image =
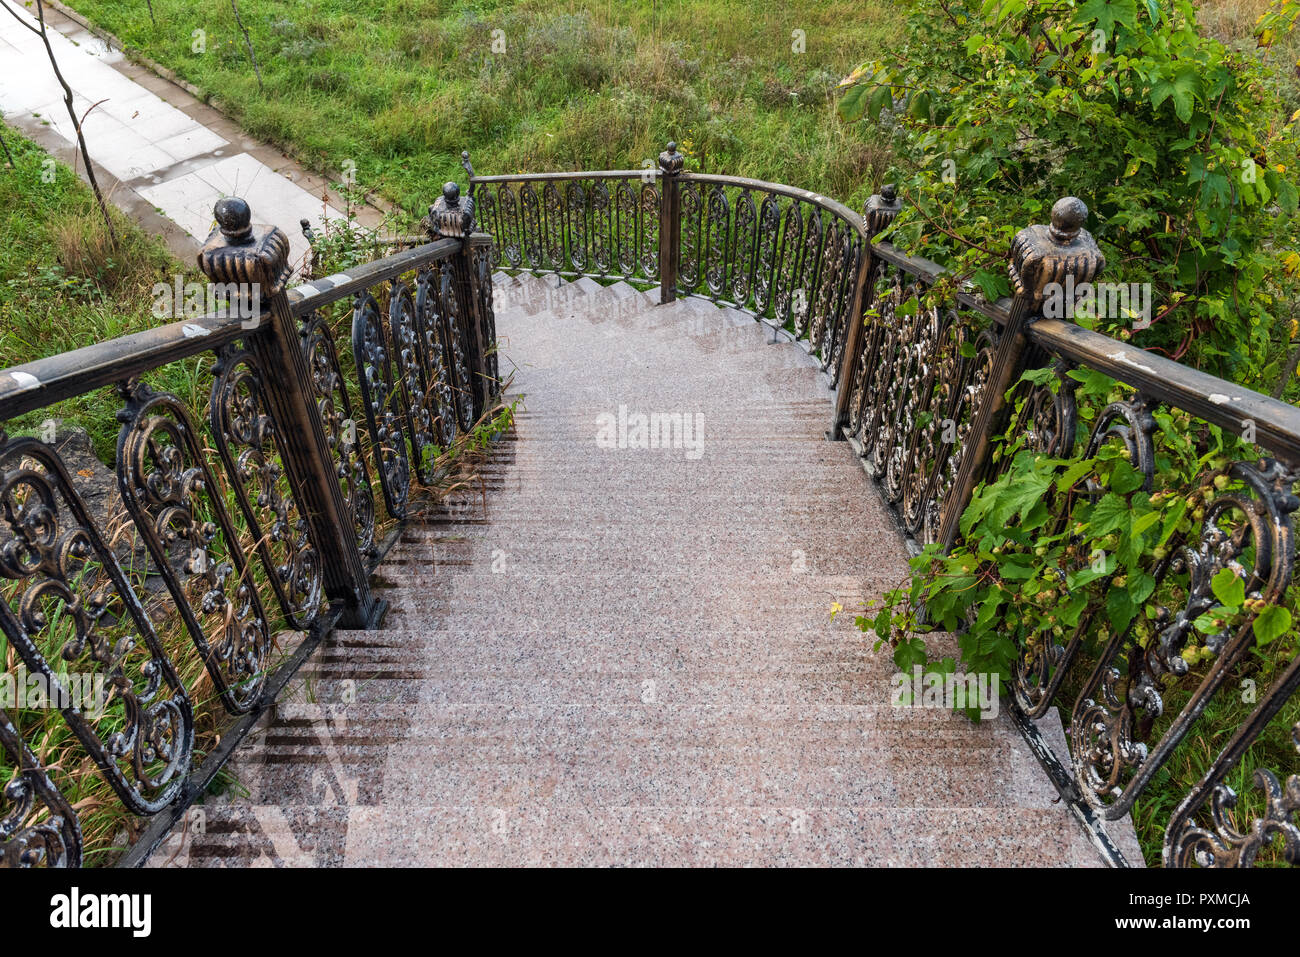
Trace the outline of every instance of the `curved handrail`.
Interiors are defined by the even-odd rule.
[[[559,171],[536,173],[477,175],[470,178],[470,186],[484,183],[563,181],[586,179],[643,179],[647,177],[656,178],[662,175],[661,171],[651,166],[641,170],[564,171]]]
[[[436,261],[448,259],[462,249],[462,240],[448,238],[426,243],[415,248],[396,253],[340,273],[307,282],[287,291],[292,314],[297,318],[370,287],[383,283]]]
[[[690,172],[682,172],[679,177],[680,181],[708,183],[782,196],[815,205],[842,218],[852,224],[864,238],[869,239],[865,222],[861,215],[838,201],[815,192],[796,187],[744,177]]]
[[[144,373],[167,364],[217,349],[245,335],[244,321],[238,317],[205,315],[174,322],[0,370],[0,422]]]

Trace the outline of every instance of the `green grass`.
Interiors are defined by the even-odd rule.
[[[833,87],[865,57],[882,51],[898,27],[885,0],[773,3],[744,0],[597,2],[422,0],[318,0],[312,3],[244,0],[238,4],[266,83],[261,93],[229,3],[196,5],[185,0],[154,0],[156,27],[143,4],[104,0],[75,0],[76,9],[211,95],[254,135],[277,143],[314,168],[338,171],[355,162],[358,182],[420,215],[447,179],[463,177],[458,155],[467,148],[478,173],[641,167],[673,138],[687,150],[690,168],[765,178],[817,190],[845,201],[865,199],[887,170],[888,152],[874,143],[865,127],[845,127],[833,114]],[[206,53],[192,51],[195,30],[206,32]],[[806,53],[793,52],[794,30],[805,31]],[[505,40],[505,53],[493,53],[494,38]]]
[[[0,368],[17,365],[160,324],[151,313],[153,283],[172,282],[177,273],[189,277],[192,272],[172,257],[163,242],[112,209],[119,244],[114,248],[92,193],[69,167],[54,162],[44,150],[7,127],[2,131],[16,164],[12,169],[0,154]],[[113,417],[121,402],[106,388],[4,424],[14,434],[33,432],[48,417],[65,419],[87,428],[101,460],[112,463],[118,426]],[[160,385],[188,397],[195,386],[192,362],[166,369]]]

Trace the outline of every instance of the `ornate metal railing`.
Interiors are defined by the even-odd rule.
[[[113,389],[120,402],[115,478],[121,509],[89,508],[84,479],[69,470],[50,438],[0,435],[0,629],[13,662],[44,682],[43,708],[0,710],[0,866],[79,866],[84,856],[74,788],[101,798],[105,789],[129,811],[149,820],[122,863],[137,864],[149,855],[331,627],[372,627],[384,612],[368,583],[384,547],[379,534],[406,516],[414,481],[432,483],[437,457],[493,407],[498,388],[488,235],[473,232],[472,207],[451,183],[431,212],[432,242],[286,291],[288,242],[279,228],[254,226],[243,200],[222,200],[199,264],[210,280],[244,297],[220,314],[189,319],[0,371],[0,423]],[[182,363],[196,369],[194,397],[159,389],[159,374]],[[196,716],[208,705],[221,742],[197,765]],[[74,694],[73,679],[105,684],[102,707],[87,708]],[[69,778],[89,758],[102,784]],[[280,629],[300,633],[296,647],[276,651]]]
[[[483,222],[498,238],[498,265],[504,268],[661,286],[665,301],[677,295],[692,295],[743,309],[802,341],[836,380],[857,276],[868,243],[862,218],[838,202],[807,191],[751,179],[684,172],[675,144],[670,144],[656,169],[476,176],[466,154],[462,157]]]
[[[1256,616],[1296,586],[1292,520],[1300,471],[1300,410],[1068,322],[1041,316],[1047,284],[1094,281],[1105,263],[1084,226],[1088,210],[1075,198],[1055,205],[1050,226],[1030,226],[1017,236],[1008,265],[1016,294],[995,302],[941,280],[942,268],[873,239],[891,224],[902,206],[889,186],[869,199],[860,215],[822,196],[774,183],[684,172],[682,155],[670,143],[655,170],[478,177],[464,156],[473,194],[494,206],[504,268],[659,285],[661,302],[689,294],[745,310],[818,356],[835,400],[828,438],[848,440],[896,513],[914,546],[958,544],[960,518],[978,485],[995,477],[1008,463],[993,447],[1012,427],[1040,451],[1064,459],[1092,458],[1105,443],[1120,442],[1151,486],[1162,449],[1151,411],[1161,405],[1187,413],[1190,428],[1209,424],[1253,436],[1260,456],[1203,470],[1187,493],[1202,496],[1203,510],[1191,530],[1176,535],[1148,573],[1181,599],[1181,607],[1161,610],[1149,640],[1129,628],[1109,635],[1094,615],[1063,636],[1049,635],[1020,650],[1011,713],[1049,776],[1108,863],[1127,864],[1107,830],[1107,822],[1126,817],[1178,747],[1199,731],[1217,753],[1201,780],[1188,785],[1165,830],[1164,859],[1169,866],[1251,864],[1266,844],[1291,864],[1300,863],[1300,776],[1281,781],[1267,767],[1252,767],[1261,797],[1248,806],[1229,784],[1244,779],[1252,747],[1267,726],[1286,725],[1300,745],[1300,657],[1290,662],[1235,729],[1202,727],[1209,705],[1236,691],[1248,668]],[[1209,582],[1224,567],[1242,580],[1250,611],[1205,643],[1211,658],[1180,690],[1166,690],[1167,676],[1185,677],[1194,621],[1215,603]],[[1074,367],[1113,377],[1128,397],[1104,409],[1083,436],[1075,404]],[[1069,754],[1055,754],[1033,723],[1057,703],[1069,710]],[[1022,382],[1025,370],[1055,369],[1057,387]],[[1084,494],[1054,502],[1062,529]],[[615,203],[639,178],[647,203]],[[650,213],[658,240],[657,265],[649,262]],[[1163,698],[1178,704],[1166,716]]]
[[[538,174],[514,177],[480,177],[472,181],[481,223],[499,239],[495,254],[499,265],[573,277],[586,276],[650,284],[658,282],[659,254],[658,233],[662,200],[656,171],[607,171],[587,174]]]

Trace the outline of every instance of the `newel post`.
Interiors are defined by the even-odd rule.
[[[659,226],[660,304],[675,301],[677,279],[680,257],[680,186],[678,178],[684,167],[684,156],[678,151],[676,142],[670,141],[658,158],[662,191]]]
[[[288,482],[319,558],[327,599],[342,606],[344,628],[371,628],[382,614],[382,606],[371,593],[366,565],[357,547],[350,510],[345,501],[313,393],[307,361],[284,288],[291,272],[288,237],[276,226],[251,226],[251,209],[243,199],[231,197],[217,201],[213,211],[218,224],[198,255],[198,266],[213,283],[241,283],[246,294],[255,294],[263,307],[259,316],[244,323],[249,330],[244,340],[261,373],[263,397]]]
[[[864,204],[863,217],[866,234],[866,243],[857,260],[853,295],[848,316],[847,337],[841,360],[838,388],[831,425],[826,436],[833,441],[843,440],[842,428],[848,419],[848,407],[852,397],[856,364],[862,359],[860,355],[865,334],[865,310],[870,307],[874,291],[869,280],[875,269],[875,259],[872,245],[874,238],[890,226],[901,210],[902,204],[894,184],[885,184],[879,194],[872,194]]]
[[[1013,240],[1008,268],[1014,295],[1007,324],[1002,330],[985,389],[978,401],[962,458],[945,511],[939,540],[945,549],[951,548],[957,538],[960,518],[988,462],[993,439],[1005,430],[1010,410],[1005,395],[1022,374],[1029,324],[1040,315],[1047,288],[1054,283],[1065,285],[1071,275],[1075,284],[1094,281],[1104,267],[1104,258],[1092,235],[1083,227],[1089,211],[1079,198],[1063,197],[1052,208],[1050,225],[1035,224],[1022,229]]]
[[[448,181],[444,186],[442,194],[429,208],[428,226],[431,236],[436,239],[450,238],[460,240],[460,248],[449,260],[451,267],[451,293],[457,300],[456,315],[462,341],[466,346],[472,381],[470,385],[475,420],[482,415],[494,393],[487,370],[486,351],[493,344],[484,341],[483,330],[487,327],[480,313],[479,297],[474,294],[475,283],[470,240],[474,230],[474,200],[472,196],[462,197],[457,183]]]

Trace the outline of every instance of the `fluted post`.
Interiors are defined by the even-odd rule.
[[[452,290],[458,301],[457,314],[460,332],[467,353],[472,381],[469,385],[476,419],[483,414],[494,391],[488,377],[485,350],[493,345],[483,340],[482,331],[485,327],[478,298],[474,293],[472,258],[469,239],[474,229],[474,198],[461,196],[458,183],[446,182],[441,197],[430,206],[428,221],[431,235],[435,238],[452,238],[460,241],[460,248],[450,259],[452,274]]]
[[[252,226],[251,210],[244,200],[233,196],[218,201],[213,211],[219,227],[212,232],[198,256],[199,267],[212,282],[245,284],[257,293],[264,308],[258,318],[251,321],[245,343],[261,371],[265,402],[288,481],[320,561],[327,599],[343,608],[342,626],[352,629],[375,626],[384,609],[370,591],[368,570],[356,544],[351,512],[345,501],[314,396],[306,358],[284,288],[291,272],[288,237],[276,226]]]
[[[1072,275],[1075,284],[1094,281],[1104,266],[1104,258],[1090,233],[1083,226],[1089,213],[1085,204],[1076,197],[1063,197],[1052,208],[1050,225],[1035,224],[1022,229],[1013,240],[1008,267],[1014,294],[1007,324],[1001,331],[990,373],[977,407],[953,487],[946,506],[939,540],[946,550],[956,541],[960,518],[987,465],[992,439],[1004,432],[1010,411],[1005,395],[1022,373],[1029,324],[1040,315],[1048,285],[1065,282]]]
[[[844,440],[842,429],[848,418],[848,407],[852,397],[855,366],[859,360],[865,334],[865,310],[870,307],[874,291],[869,280],[875,269],[875,259],[871,245],[875,238],[892,224],[902,207],[894,184],[887,184],[881,188],[881,193],[871,195],[864,206],[863,216],[868,242],[858,257],[853,296],[848,317],[847,337],[842,355],[838,386],[831,426],[826,436],[833,441]]]
[[[684,167],[684,156],[678,151],[676,142],[670,141],[658,158],[662,193],[659,226],[660,303],[675,302],[677,277],[680,259],[680,186],[678,178]]]

